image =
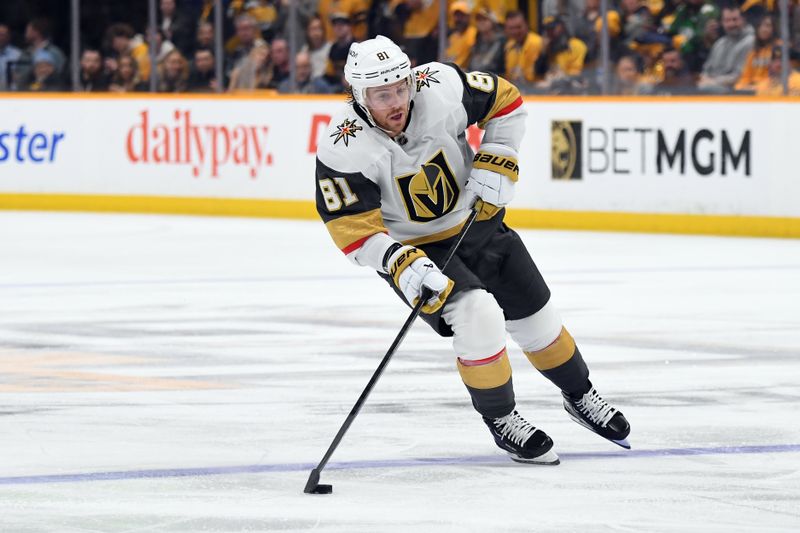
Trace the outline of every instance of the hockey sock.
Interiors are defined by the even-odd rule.
[[[574,395],[582,395],[590,389],[591,385],[588,378],[589,371],[570,333],[563,326],[561,332],[557,339],[544,349],[532,352],[525,352],[532,365],[564,392]]]
[[[500,352],[490,357],[479,360],[466,360],[459,357],[457,361],[458,370],[465,385],[471,397],[473,405],[480,414],[487,418],[498,418],[507,415],[515,409],[515,402],[513,386],[511,375],[511,368],[505,347]]]

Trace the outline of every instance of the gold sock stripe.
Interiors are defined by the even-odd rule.
[[[571,359],[575,351],[576,346],[574,340],[568,331],[562,326],[561,332],[558,338],[547,347],[542,350],[533,352],[525,352],[527,357],[537,370],[542,371],[550,370],[562,365]]]
[[[458,370],[465,385],[475,389],[490,389],[499,387],[506,384],[511,377],[511,366],[506,352],[504,349],[502,356],[490,363],[482,365],[471,366],[467,366],[463,364],[457,359]]]

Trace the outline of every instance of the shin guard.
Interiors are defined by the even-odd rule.
[[[475,409],[483,416],[487,418],[497,418],[505,416],[514,410],[515,404],[514,393],[511,374],[511,368],[505,347],[498,353],[485,359],[473,360],[457,359],[458,370],[467,389],[470,394]]]
[[[571,394],[584,394],[591,386],[588,379],[589,371],[570,333],[562,327],[560,335],[548,346],[540,351],[524,352],[534,367],[564,392]]]

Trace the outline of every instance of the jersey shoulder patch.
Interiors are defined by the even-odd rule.
[[[344,172],[353,172],[369,165],[379,156],[382,150],[369,131],[371,127],[362,117],[358,116],[350,105],[346,105],[343,109],[333,115],[324,135],[319,142],[317,157],[328,166]]]
[[[452,102],[455,97],[457,102],[460,101],[462,90],[462,83],[457,73],[451,66],[437,62],[432,62],[414,68],[415,80],[415,99],[434,100],[438,100],[442,102]]]

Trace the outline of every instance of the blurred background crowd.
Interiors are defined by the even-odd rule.
[[[416,65],[439,59],[456,63],[465,69],[493,72],[508,78],[527,94],[611,94],[624,95],[717,94],[800,95],[800,0],[461,0],[4,0],[0,9],[0,91],[187,92],[263,91],[280,93],[333,94],[344,91],[343,69],[350,43],[381,34],[391,37],[405,49]]]

